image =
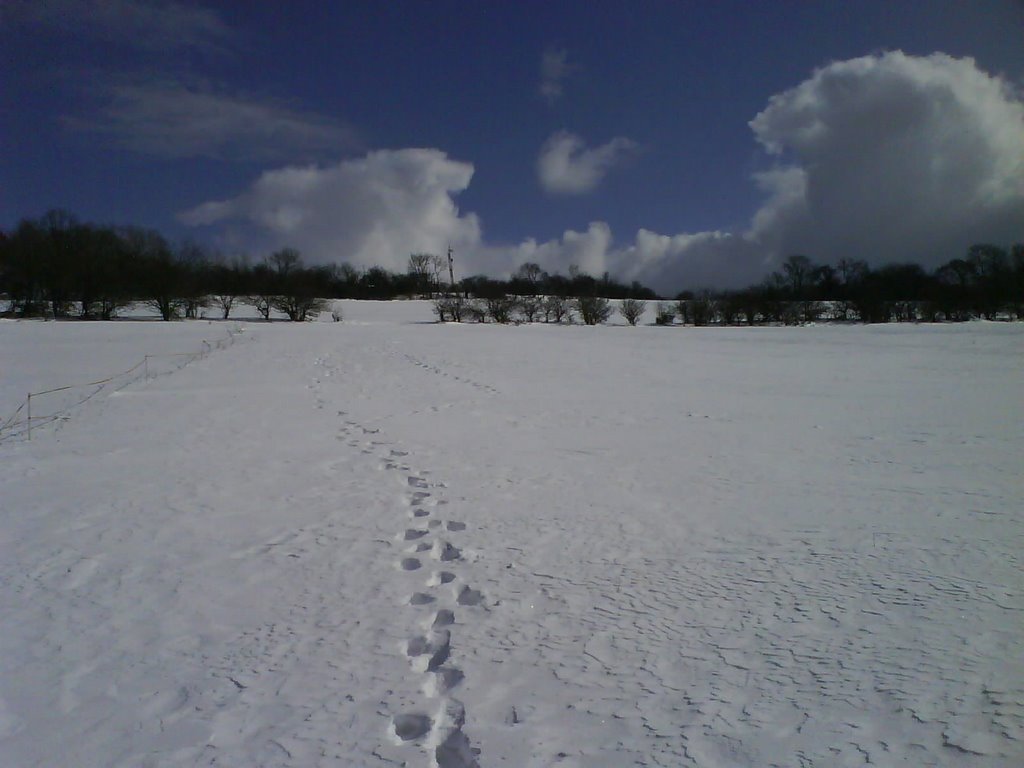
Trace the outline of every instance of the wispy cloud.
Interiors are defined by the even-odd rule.
[[[205,157],[233,160],[310,160],[350,152],[361,147],[355,130],[344,122],[296,109],[279,102],[224,93],[206,85],[190,85],[169,79],[159,82],[117,82],[94,91],[100,105],[87,115],[66,116],[62,119],[67,128],[108,136],[117,145],[139,153],[172,158]]]
[[[578,67],[568,61],[568,52],[564,49],[549,48],[542,54],[541,65],[541,80],[539,88],[540,94],[549,104],[553,104],[561,98],[564,92],[564,82],[572,72]]]
[[[86,35],[115,43],[152,51],[169,51],[190,48],[214,51],[223,49],[232,37],[231,31],[215,11],[196,5],[173,2],[154,2],[145,0],[8,0],[2,13],[3,22],[38,25],[77,35]]]
[[[592,191],[612,168],[623,163],[636,153],[638,145],[628,138],[617,137],[603,145],[589,150],[581,137],[566,131],[559,131],[552,135],[541,148],[537,164],[538,178],[545,191],[555,194],[582,194]]]

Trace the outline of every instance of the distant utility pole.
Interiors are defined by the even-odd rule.
[[[453,249],[449,243],[447,254],[451,289],[453,292],[455,289],[455,284],[453,266]]]

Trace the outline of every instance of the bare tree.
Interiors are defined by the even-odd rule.
[[[790,255],[783,264],[783,272],[785,280],[794,298],[799,299],[803,298],[806,289],[812,278],[815,266],[807,256],[799,255]]]
[[[609,300],[602,297],[594,296],[579,296],[574,301],[574,306],[579,314],[582,321],[587,325],[596,325],[606,322],[613,312]]]
[[[275,309],[283,313],[293,322],[301,322],[314,319],[322,312],[327,309],[327,301],[316,296],[316,285],[309,273],[300,270],[293,273],[283,281],[282,293],[274,298],[272,303]]]
[[[296,249],[290,248],[285,248],[271,254],[268,258],[268,264],[277,274],[280,278],[285,278],[294,271],[301,269],[301,255]]]
[[[465,301],[462,296],[455,294],[437,297],[434,302],[434,310],[440,322],[462,322],[465,305]]]
[[[465,316],[470,320],[480,323],[485,323],[488,315],[488,308],[484,300],[478,298],[474,298],[466,301],[463,306]]]
[[[214,305],[220,309],[222,314],[222,319],[227,320],[237,298],[234,294],[230,293],[215,294],[211,297]]]
[[[432,290],[438,290],[441,283],[443,271],[447,261],[441,256],[437,254],[430,254],[429,269]],[[449,288],[454,291],[454,284]]]
[[[253,270],[251,280],[251,292],[248,298],[255,308],[265,321],[269,321],[276,297],[279,291],[280,279],[272,272],[267,264],[263,263],[256,266]]]
[[[513,310],[517,307],[515,300],[507,296],[497,296],[485,299],[487,315],[491,317],[495,323],[506,324],[511,322]]]
[[[621,300],[619,310],[624,319],[628,322],[630,326],[635,326],[646,309],[646,302],[631,298],[626,298]]]
[[[676,315],[676,310],[669,302],[659,302],[656,308],[655,321],[656,325],[662,325],[660,326],[670,325],[674,322]]]
[[[409,257],[407,272],[412,280],[415,292],[432,296],[432,269],[431,262],[432,256],[428,253],[413,253]]]
[[[512,275],[512,282],[519,283],[526,293],[533,295],[537,294],[542,282],[547,279],[548,275],[541,268],[538,264],[531,262],[526,262],[519,267]]]
[[[519,296],[516,302],[516,307],[524,322],[531,323],[535,322],[542,309],[543,301],[540,297],[533,295]]]
[[[543,309],[546,322],[562,323],[564,321],[571,322],[571,315],[569,302],[566,298],[561,296],[552,295],[547,297],[543,301]]]
[[[705,326],[714,321],[718,312],[716,303],[709,291],[702,291],[693,298],[688,300],[684,299],[678,302],[678,309],[681,320],[685,323],[690,321],[695,326]]]

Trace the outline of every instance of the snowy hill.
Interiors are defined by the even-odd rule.
[[[1016,766],[1024,762],[1024,607],[1020,559],[1024,540],[1024,326],[983,323],[919,327],[694,328],[438,325],[424,303],[347,303],[343,323],[0,323],[0,416],[8,416],[28,392],[120,372],[146,354],[195,351],[237,326],[242,338],[176,370],[165,368],[89,399],[25,439],[0,442],[0,765],[9,766],[645,766],[887,765]]]

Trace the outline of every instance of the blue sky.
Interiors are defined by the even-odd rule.
[[[176,2],[55,0],[5,3],[0,13],[2,156],[0,160],[0,228],[59,206],[95,222],[140,224],[256,258],[282,245],[296,245],[310,263],[333,261],[402,269],[409,253],[455,245],[463,271],[502,274],[528,259],[562,272],[571,264],[676,291],[687,286],[744,284],[760,278],[788,252],[801,251],[822,262],[857,257],[876,263],[899,260],[944,261],[975,240],[1024,240],[1024,4],[1010,0],[807,3],[719,2]]]

